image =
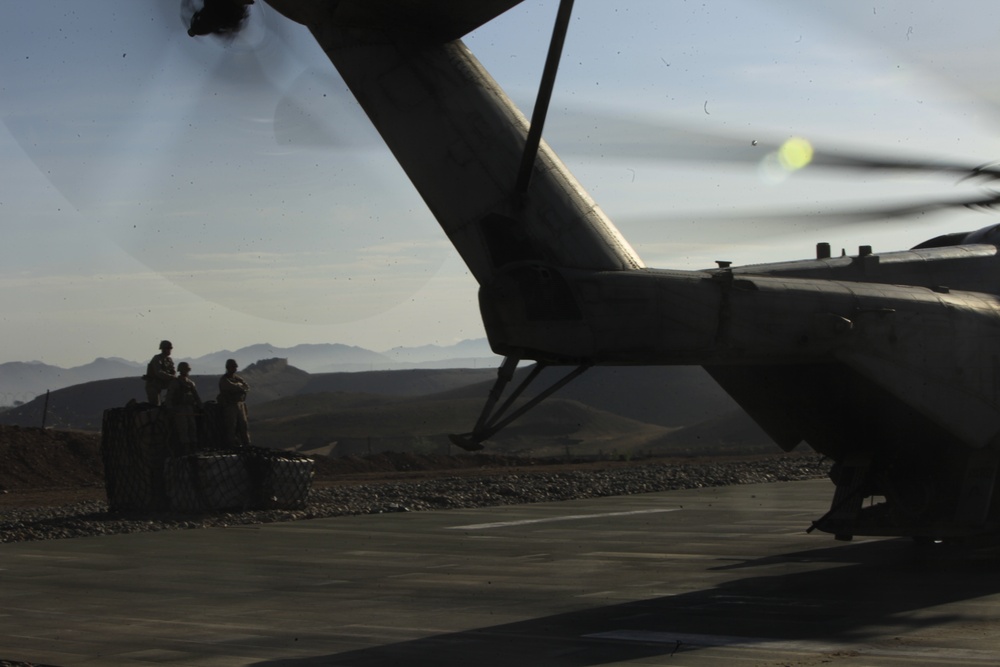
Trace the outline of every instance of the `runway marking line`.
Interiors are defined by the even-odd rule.
[[[662,513],[678,511],[679,508],[664,508],[660,509],[652,509],[605,513],[573,515],[535,519],[530,519],[451,526],[444,528],[448,530],[479,530],[544,523],[581,520],[589,519]]]

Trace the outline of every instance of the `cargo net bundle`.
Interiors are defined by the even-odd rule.
[[[246,446],[228,448],[222,445],[225,441],[221,405],[207,401],[197,419],[197,443],[179,443],[170,410],[141,403],[131,403],[125,407],[104,410],[101,448],[105,474],[105,485],[110,510],[114,512],[159,511],[203,512],[224,510],[301,509],[307,505],[313,470],[313,460],[303,456],[265,448]]]

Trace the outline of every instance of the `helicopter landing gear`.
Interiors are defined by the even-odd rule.
[[[504,419],[505,414],[519,397],[548,365],[543,363],[537,363],[499,408],[494,410],[506,387],[512,380],[520,359],[515,357],[506,357],[498,370],[498,377],[491,389],[479,418],[472,431],[468,433],[449,435],[449,440],[457,446],[468,451],[479,451],[485,447],[482,443],[587,370],[591,365],[582,364],[526,402]]]

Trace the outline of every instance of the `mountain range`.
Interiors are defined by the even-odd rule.
[[[485,338],[467,340],[448,346],[397,347],[383,352],[376,352],[359,347],[340,344],[305,344],[282,348],[265,343],[252,345],[235,350],[222,350],[199,357],[175,356],[174,362],[187,361],[197,373],[223,372],[225,360],[233,357],[244,367],[259,359],[285,358],[290,365],[310,373],[324,373],[423,368],[478,368],[493,367],[499,364],[499,358],[493,354]],[[134,361],[114,357],[95,359],[92,363],[70,368],[62,368],[37,361],[0,363],[0,406],[9,406],[26,402],[46,392],[94,381],[139,376],[144,373],[148,360]]]
[[[248,402],[253,443],[261,446],[334,455],[350,455],[389,450],[434,453],[452,452],[448,434],[466,432],[474,426],[496,376],[496,367],[387,370],[309,373],[283,358],[260,359],[240,370],[251,386]],[[700,367],[597,367],[591,369],[491,439],[490,446],[525,455],[621,456],[644,455],[697,455],[777,451],[773,444]],[[104,410],[144,399],[143,384],[135,372],[127,377],[102,379],[69,386],[0,412],[0,424],[99,430]],[[196,365],[193,377],[204,400],[214,399],[219,373],[198,374]],[[555,381],[566,369],[544,369],[527,395]],[[518,379],[530,372],[527,367],[518,368]]]

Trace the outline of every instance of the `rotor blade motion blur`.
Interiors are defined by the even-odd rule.
[[[551,125],[547,140],[562,152],[578,155],[616,159],[673,162],[716,162],[722,164],[760,164],[772,156],[778,156],[790,170],[812,167],[872,172],[921,172],[953,174],[964,178],[988,180],[1000,180],[1000,166],[974,163],[967,164],[938,160],[874,155],[845,149],[819,148],[822,142],[810,140],[807,136],[792,136],[782,139],[759,137],[757,133],[740,135],[708,132],[682,123],[660,122],[616,116],[600,112],[567,112]],[[579,137],[587,137],[585,142],[571,140]]]

